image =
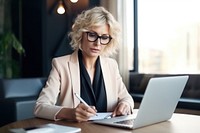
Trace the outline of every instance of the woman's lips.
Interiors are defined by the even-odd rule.
[[[99,49],[91,48],[91,51],[96,53],[100,51]]]

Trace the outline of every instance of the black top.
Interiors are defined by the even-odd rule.
[[[93,106],[95,106],[98,112],[106,112],[107,110],[107,99],[106,94],[104,81],[102,72],[101,68],[100,59],[98,56],[96,63],[95,68],[95,73],[94,78],[93,85],[91,84],[91,80],[87,71],[83,63],[82,58],[82,54],[81,50],[79,50],[78,55],[79,62],[80,68],[80,72],[81,96],[85,101],[88,105]]]

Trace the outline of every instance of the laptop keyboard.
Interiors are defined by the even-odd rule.
[[[128,119],[130,120],[126,120],[115,122],[113,123],[122,124],[129,125],[133,125],[135,119]]]

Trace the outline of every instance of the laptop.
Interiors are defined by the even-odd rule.
[[[154,124],[162,122],[169,120],[172,116],[175,110],[179,100],[181,96],[189,77],[188,75],[183,75],[185,76],[179,76],[159,77],[151,78],[148,83],[146,90],[138,111],[136,115],[136,113],[131,114],[131,115],[115,117],[107,119],[97,120],[93,121],[93,123],[112,126],[119,127],[127,128],[130,129],[134,129]]]

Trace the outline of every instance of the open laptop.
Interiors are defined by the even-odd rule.
[[[176,108],[178,102],[181,96],[189,77],[189,76],[185,75],[187,76],[179,76],[161,77],[151,78],[148,83],[143,99],[141,103],[138,111],[137,114],[131,114],[133,115],[114,117],[109,119],[105,119],[93,121],[94,123],[113,126],[126,128],[133,129],[142,127],[169,120],[172,116]]]

